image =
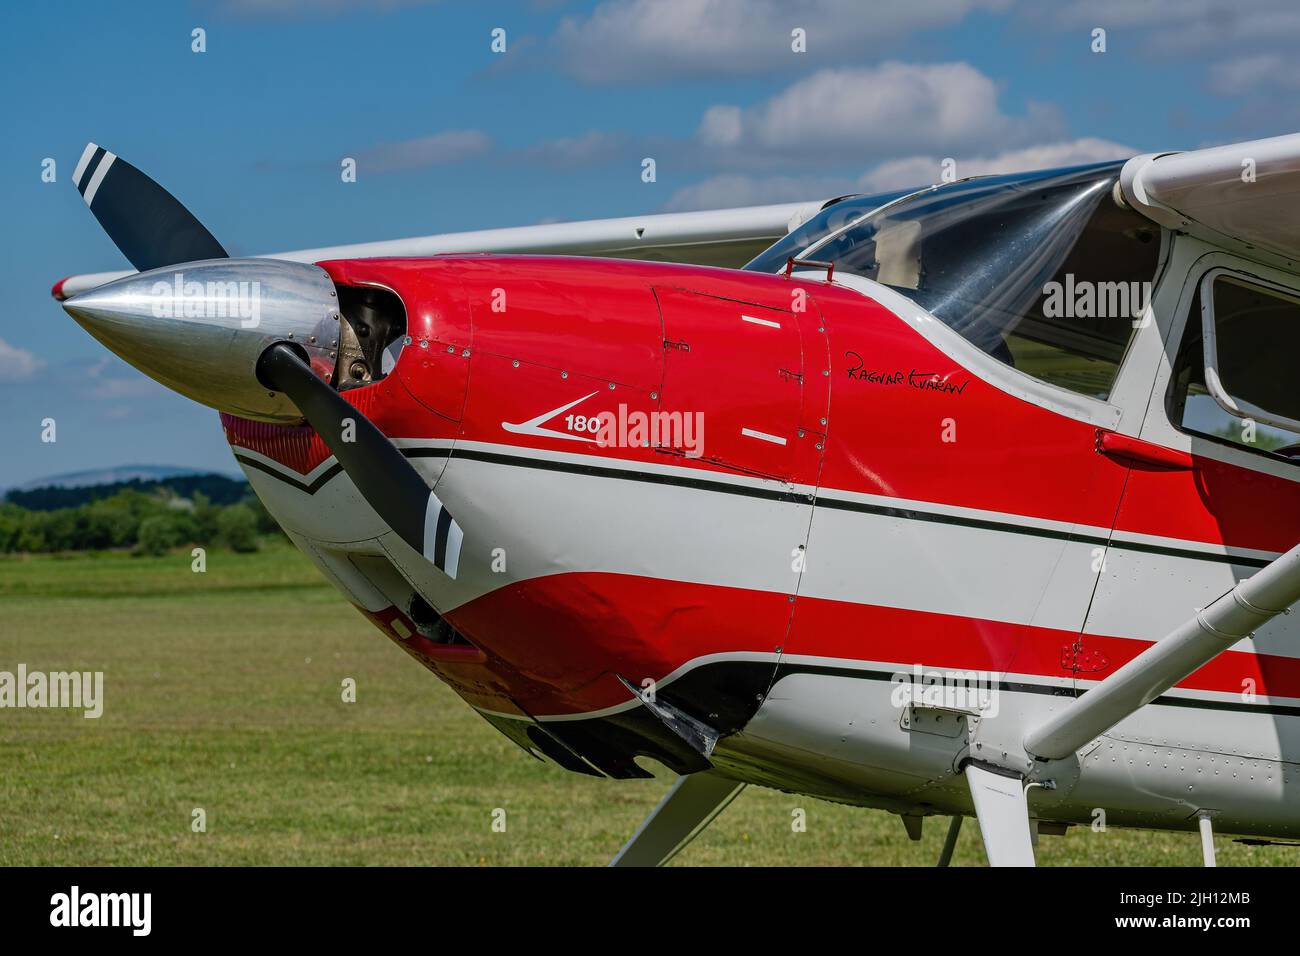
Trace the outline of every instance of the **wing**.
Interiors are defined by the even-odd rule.
[[[818,212],[829,200],[821,201],[583,221],[432,235],[412,238],[274,253],[267,257],[308,263],[341,258],[380,257],[423,257],[446,253],[485,252],[582,255],[636,258],[720,266],[739,267]],[[61,300],[132,273],[128,271],[72,275],[53,286],[53,296]]]
[[[1124,166],[1120,183],[1125,201],[1166,227],[1184,230],[1215,244],[1236,249],[1247,247],[1266,250],[1293,260],[1300,256],[1300,233],[1294,226],[1300,211],[1300,133],[1181,153],[1150,154],[1134,157]]]

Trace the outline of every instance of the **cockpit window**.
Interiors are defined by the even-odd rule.
[[[1108,396],[1126,347],[1146,308],[1158,260],[1159,228],[1139,214],[1119,207],[1110,197],[1122,163],[1116,162],[1067,170],[978,179],[937,187],[878,210],[806,251],[805,258],[834,261],[836,271],[864,276],[899,290],[987,353],[1031,375],[1073,391],[1103,399]]]

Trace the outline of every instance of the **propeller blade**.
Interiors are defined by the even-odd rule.
[[[74,172],[73,181],[88,206],[107,234],[137,270],[144,271],[178,263],[229,257],[227,252],[203,225],[177,200],[149,177],[121,158],[92,142],[88,144]]]
[[[264,385],[287,394],[327,445],[360,492],[383,520],[407,543],[451,578],[456,577],[464,532],[413,466],[375,425],[314,372],[290,345],[276,344],[267,349],[258,361],[257,376]],[[343,439],[348,421],[352,422],[351,441]]]

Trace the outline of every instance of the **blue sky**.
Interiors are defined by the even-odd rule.
[[[0,328],[0,488],[53,473],[134,463],[169,464],[237,471],[213,412],[173,395],[110,356],[49,298],[49,286],[62,275],[127,267],[69,183],[83,145],[93,138],[154,176],[192,210],[234,255],[496,226],[802,199],[936,181],[942,157],[956,158],[960,175],[1062,164],[1274,135],[1299,129],[1300,68],[1289,54],[1300,35],[1300,12],[1292,3],[1258,0],[1246,11],[1222,0],[1108,0],[1046,4],[1021,0],[606,0],[602,2],[426,3],[397,0],[208,0],[194,3],[62,3],[10,5],[2,15],[0,109],[5,131],[0,160],[0,274],[6,294]],[[358,159],[358,182],[341,182],[342,158]],[[641,182],[641,160],[656,158],[657,182]],[[206,30],[207,52],[191,52],[191,30]],[[57,160],[57,183],[40,179],[45,157]],[[40,441],[45,417],[58,423],[55,443]],[[506,30],[506,53],[491,52],[493,29]],[[790,50],[794,28],[806,30],[806,53]],[[1092,52],[1095,28],[1105,29],[1105,53]]]

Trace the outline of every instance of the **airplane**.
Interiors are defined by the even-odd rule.
[[[652,776],[637,760],[657,760],[678,778],[612,863],[656,866],[671,860],[749,784],[892,812],[916,840],[927,816],[949,819],[940,865],[949,864],[964,817],[974,816],[991,866],[1032,866],[1038,838],[1075,828],[1128,827],[1198,833],[1209,866],[1216,832],[1264,842],[1300,839],[1300,619],[1288,613],[1300,596],[1300,397],[1292,370],[1300,335],[1300,135],[793,204],[531,226],[234,259],[184,206],[137,168],[92,142],[73,177],[91,211],[137,272],[70,276],[53,287],[66,312],[112,352],[175,391],[214,408],[250,485],[293,542],[374,625],[529,755],[581,774],[620,779]]]

